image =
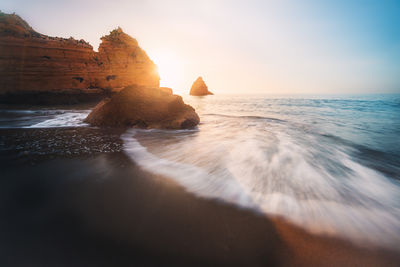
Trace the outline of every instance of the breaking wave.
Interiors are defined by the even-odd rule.
[[[206,103],[202,100],[207,112],[201,113],[202,122],[196,130],[186,131],[153,131],[130,129],[122,136],[125,152],[138,164],[149,171],[172,178],[190,192],[200,197],[216,199],[267,214],[282,216],[312,232],[341,236],[362,244],[372,244],[393,246],[400,244],[400,186],[396,175],[391,177],[383,171],[370,166],[379,166],[383,169],[392,169],[386,173],[398,173],[399,167],[396,160],[389,164],[375,159],[373,164],[367,164],[373,159],[364,153],[363,157],[357,157],[361,152],[360,148],[365,147],[369,139],[363,137],[364,132],[360,129],[358,143],[339,131],[327,134],[333,125],[326,124],[330,117],[326,114],[311,114],[319,118],[315,119],[321,128],[309,123],[310,117],[303,111],[304,118],[300,120],[293,115],[263,116],[244,114],[237,116],[222,116],[208,110],[229,107],[213,107],[214,103]],[[236,100],[229,108],[235,109],[239,106]],[[342,101],[336,101],[338,105],[342,105]]]

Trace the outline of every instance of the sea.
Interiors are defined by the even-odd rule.
[[[129,129],[121,135],[124,152],[137,164],[146,170],[173,180],[194,195],[251,210],[260,215],[276,216],[289,221],[313,233],[342,237],[359,244],[372,244],[384,246],[400,247],[400,94],[387,95],[218,95],[202,97],[183,96],[185,102],[193,106],[202,120],[197,128],[186,130],[159,130]],[[82,121],[89,114],[90,109],[6,109],[0,110],[0,128],[16,128],[91,127]]]

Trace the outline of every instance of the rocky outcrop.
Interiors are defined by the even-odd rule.
[[[38,95],[45,97],[50,95],[51,101],[61,102],[70,100],[68,96],[72,96],[78,102],[86,96],[93,99],[97,95],[107,95],[111,92],[116,92],[128,85],[135,84],[140,86],[159,87],[159,76],[155,65],[143,50],[139,46],[136,40],[123,32],[120,28],[114,30],[108,35],[101,38],[102,42],[98,52],[93,51],[92,46],[83,40],[67,39],[47,36],[36,32],[25,21],[15,14],[0,13],[0,103],[8,102],[25,102],[24,95],[29,95],[31,101]]]
[[[190,90],[190,95],[197,96],[213,95],[213,93],[209,91],[207,86],[204,81],[202,77],[200,77],[196,79],[196,80],[193,84]]]
[[[143,128],[160,128],[175,129],[190,128],[196,126],[199,122],[199,117],[195,111],[191,106],[185,104],[180,96],[174,95],[168,90],[161,88],[157,88],[134,86],[128,86],[116,94],[111,98],[104,100],[95,107],[85,120],[88,123],[95,126],[129,127],[133,126]]]
[[[168,94],[173,94],[173,90],[171,88],[165,87],[160,87],[159,89],[163,91]]]

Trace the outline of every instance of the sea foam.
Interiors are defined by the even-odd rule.
[[[258,213],[282,216],[294,223],[312,232],[339,236],[364,245],[370,244],[395,247],[400,243],[400,187],[398,182],[379,171],[363,164],[363,161],[356,158],[357,147],[339,137],[331,138],[322,129],[317,129],[311,124],[282,117],[275,119],[269,113],[264,116],[223,116],[209,112],[201,115],[202,121],[197,130],[187,131],[179,131],[158,130],[154,131],[131,129],[122,136],[125,152],[138,164],[148,171],[166,176],[176,181],[188,191],[200,197],[215,199],[253,210]]]

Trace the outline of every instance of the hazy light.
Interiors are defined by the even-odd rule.
[[[158,72],[160,76],[160,86],[165,87],[169,87],[173,89],[175,93],[181,94],[186,93],[183,89],[182,81],[185,74],[184,71],[184,64],[180,58],[180,57],[176,55],[169,51],[159,51],[151,54],[150,56],[153,61],[158,67]]]
[[[99,38],[118,26],[138,40],[140,45],[158,65],[163,86],[173,87],[174,91],[187,93],[197,76],[203,76],[211,91],[217,94],[227,93],[240,94],[256,93],[269,94],[293,93],[297,94],[308,93],[314,94],[333,93],[400,93],[400,15],[400,3],[396,1],[357,1],[353,0],[321,1],[307,0],[303,1],[219,0],[187,1],[179,0],[118,0],[112,1],[98,0],[94,1],[20,0],[2,0],[0,8],[7,13],[15,12],[23,17],[38,31],[47,35],[88,40],[95,48],[100,43]]]

